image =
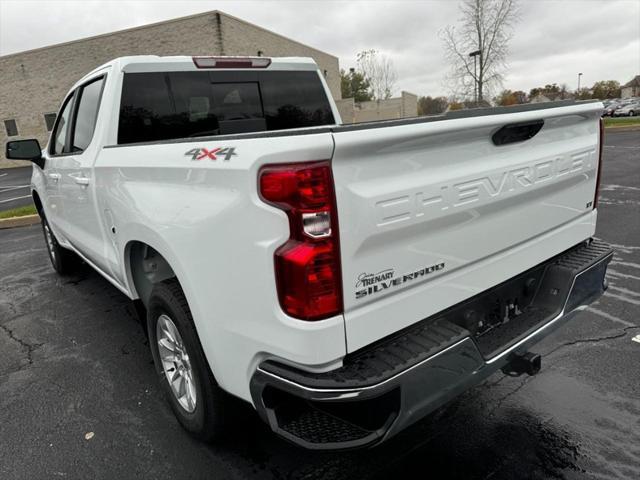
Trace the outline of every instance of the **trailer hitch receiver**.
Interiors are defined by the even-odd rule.
[[[525,373],[531,376],[537,374],[541,368],[541,355],[530,352],[514,355],[510,361],[502,368],[502,372],[506,375],[511,376],[519,376]]]

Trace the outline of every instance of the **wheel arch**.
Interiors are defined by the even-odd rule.
[[[203,310],[203,300],[197,296],[198,289],[193,276],[189,274],[189,268],[180,254],[181,248],[180,239],[169,235],[162,235],[146,225],[137,222],[121,225],[119,230],[122,236],[121,249],[119,253],[123,268],[123,274],[130,297],[145,317],[150,295],[154,283],[171,278],[176,278],[181,288],[191,312],[196,332],[212,372],[218,371],[221,362],[216,353],[212,332],[213,326],[210,320],[210,312]],[[144,271],[144,265],[140,262],[146,248],[147,254],[151,253],[151,258],[158,262],[156,270],[157,274],[150,277]]]
[[[41,218],[44,216],[43,204],[37,191],[34,189],[32,192],[32,198],[37,212]]]
[[[146,307],[154,284],[173,278],[179,279],[171,264],[159,250],[146,242],[137,240],[133,240],[128,242],[125,248],[125,264],[127,271],[127,277],[132,290],[135,295]]]
[[[194,293],[194,286],[179,256],[179,245],[172,244],[171,237],[166,238],[147,226],[138,222],[125,224],[119,227],[120,241],[119,257],[122,267],[122,276],[130,297],[134,300],[140,300],[146,308],[150,292],[153,284],[170,278],[176,278],[180,284],[196,322],[199,317],[198,303]],[[155,262],[155,267],[151,264]]]

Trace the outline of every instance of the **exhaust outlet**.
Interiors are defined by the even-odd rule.
[[[510,376],[519,376],[525,373],[531,376],[537,374],[541,368],[541,355],[530,352],[520,355],[516,355],[501,369],[504,374]]]

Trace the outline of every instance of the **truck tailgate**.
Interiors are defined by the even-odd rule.
[[[339,216],[347,348],[351,352],[479,293],[573,246],[594,234],[596,213],[593,207],[598,162],[600,102],[521,111],[495,108],[487,115],[437,120],[380,123],[338,127],[334,132],[335,149],[332,162]],[[536,122],[545,121],[539,132],[527,140],[495,146],[492,137],[503,126]]]

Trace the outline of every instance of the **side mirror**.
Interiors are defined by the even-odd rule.
[[[38,140],[34,139],[29,139],[25,140],[7,141],[6,148],[6,158],[13,160],[24,160],[31,161],[41,168],[44,168],[44,161]]]

